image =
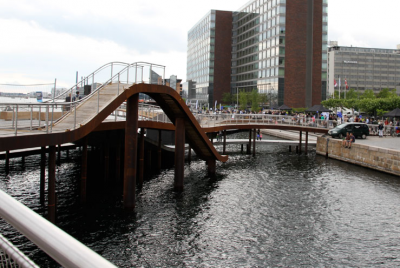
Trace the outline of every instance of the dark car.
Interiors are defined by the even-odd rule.
[[[334,138],[337,137],[342,138],[346,136],[346,133],[353,133],[355,137],[360,137],[364,139],[369,135],[369,129],[366,123],[344,123],[328,131],[328,134]]]

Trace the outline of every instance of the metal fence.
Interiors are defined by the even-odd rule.
[[[115,267],[114,265],[54,225],[1,190],[0,191],[0,216],[26,237],[40,248],[63,267],[91,267],[95,268],[102,267]],[[6,240],[1,238],[0,243],[0,263],[1,267],[38,267]]]
[[[84,101],[89,98],[97,98],[97,115],[100,111],[100,104],[99,102],[101,90],[106,86],[112,84],[117,84],[117,97],[123,89],[122,85],[131,85],[135,83],[145,83],[162,84],[165,77],[165,66],[144,62],[140,62],[131,64],[115,62],[104,65],[89,75],[72,87],[55,96],[50,100],[46,100],[42,103],[0,103],[0,135],[22,135],[34,131],[39,131],[43,133],[52,133],[54,123],[69,114],[73,114],[75,119],[71,129],[77,128],[76,116],[77,110]],[[90,93],[85,96],[81,99],[74,99],[74,92],[85,86],[90,86]],[[113,114],[116,120],[118,120],[118,115],[124,116],[120,106]],[[116,67],[119,67],[119,71],[115,73]],[[163,74],[158,75],[157,70]],[[94,81],[102,81],[100,83]]]

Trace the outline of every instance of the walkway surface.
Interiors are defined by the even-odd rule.
[[[377,136],[369,136],[365,139],[356,139],[356,141],[354,142],[365,145],[378,147],[387,149],[391,149],[395,150],[400,151],[400,137],[389,137],[391,136],[380,138]]]

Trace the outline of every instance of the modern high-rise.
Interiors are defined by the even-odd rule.
[[[261,93],[278,94],[278,104],[285,104],[291,107],[309,107],[319,103],[326,98],[327,78],[327,25],[328,21],[327,0],[252,0],[235,12],[224,12],[227,18],[220,23],[213,23],[213,14],[218,15],[219,11],[212,11],[189,31],[188,38],[188,46],[187,79],[197,82],[196,94],[203,88],[203,98],[211,104],[216,100],[220,102],[219,96],[226,92],[226,76],[220,77],[216,67],[226,75],[226,68],[230,74],[229,90],[233,95],[242,90],[249,91],[256,89]],[[205,81],[204,86],[192,72],[199,72],[203,74],[198,62],[193,61],[199,57],[204,60],[202,67],[210,79]],[[231,32],[228,37],[226,31],[218,31],[219,26],[225,29],[229,29],[228,20],[231,15]],[[216,65],[220,50],[225,53],[220,66]],[[219,39],[224,41],[218,51],[212,44]],[[200,31],[210,24],[210,38],[207,37],[208,31]],[[229,65],[225,52],[229,50],[230,54]],[[202,40],[200,46],[194,42],[198,39]],[[207,72],[213,63],[214,70]],[[216,81],[224,85],[223,87],[217,86]],[[220,32],[223,32],[224,36],[219,36]],[[204,90],[208,84],[208,91]],[[213,75],[211,82],[211,71]],[[210,86],[213,80],[214,84]]]
[[[328,89],[329,95],[333,95],[335,90],[339,91],[339,80],[340,82],[340,90],[343,92],[348,84],[348,89],[352,88],[362,93],[364,90],[371,89],[378,93],[383,88],[395,89],[400,95],[400,44],[394,49],[371,48],[338,46],[336,41],[329,47],[328,58]]]
[[[197,101],[204,105],[209,104],[211,108],[216,99],[220,103],[223,93],[230,93],[231,55],[232,17],[232,12],[228,11],[221,11],[211,10],[189,31],[188,36],[187,61],[187,81],[191,81],[195,84],[196,90],[195,92]]]

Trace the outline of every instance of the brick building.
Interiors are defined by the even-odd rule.
[[[270,96],[277,95],[277,105],[285,104],[291,107],[310,107],[319,103],[326,98],[327,72],[327,0],[251,0],[236,12],[212,10],[189,31],[188,38],[187,80],[196,81],[196,98],[208,103],[212,106],[215,101],[220,102],[224,92],[235,94],[240,90],[251,91],[255,89]]]

